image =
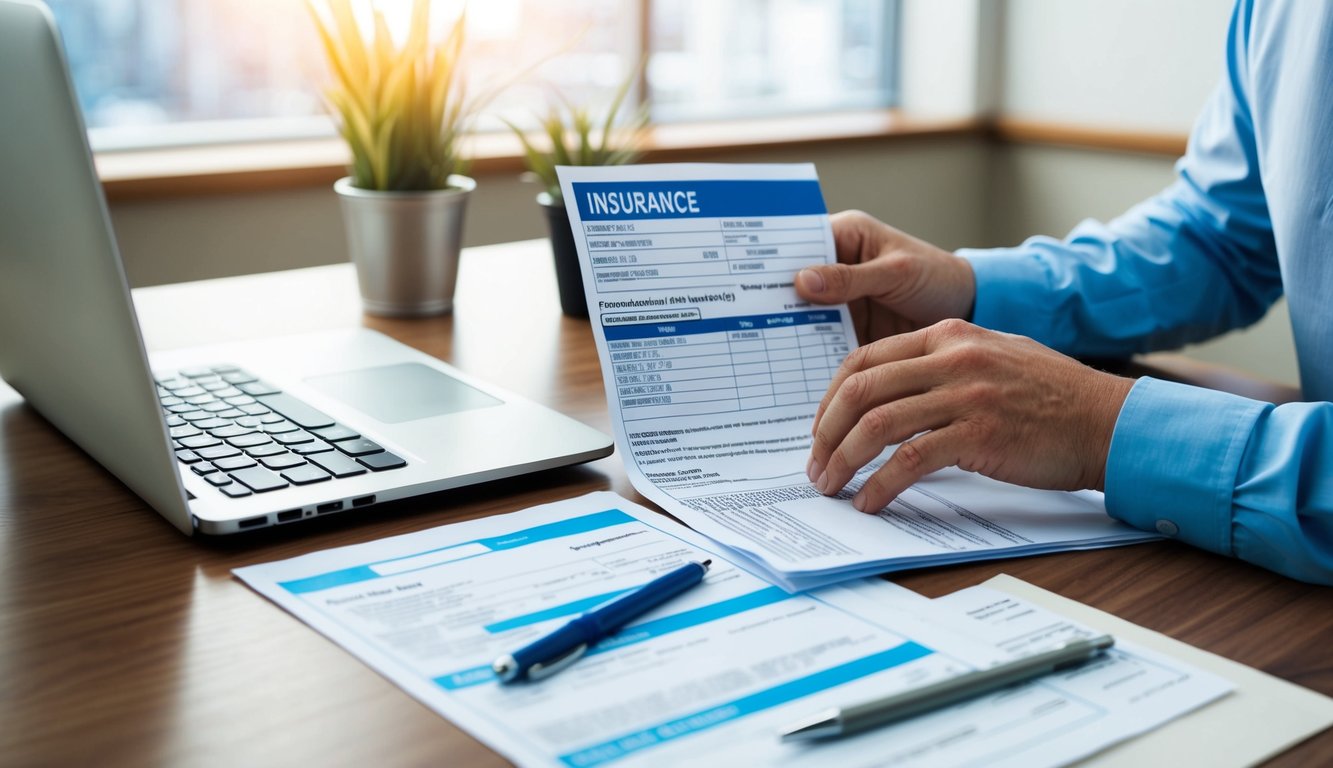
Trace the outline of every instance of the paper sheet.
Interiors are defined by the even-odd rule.
[[[600,493],[549,505],[235,571],[246,583],[364,661],[419,700],[520,765],[906,765],[1058,765],[1129,735],[1118,700],[1072,702],[1062,688],[1045,686],[995,694],[900,725],[825,744],[781,744],[776,736],[781,726],[823,708],[891,693],[996,661],[1002,655],[989,645],[917,617],[925,599],[884,582],[855,582],[803,595],[789,595],[728,562],[702,536],[610,493]],[[634,622],[570,668],[541,683],[500,686],[489,670],[490,661],[552,630],[575,615],[687,560],[713,557],[715,565],[702,585]],[[1214,696],[1204,674],[1184,672],[1191,681],[1162,696],[1183,712]],[[1155,723],[1172,716],[1168,706],[1154,711]]]
[[[1108,632],[1127,643],[1134,643],[1228,680],[1236,688],[1231,694],[1160,729],[1114,747],[1079,764],[1091,768],[1140,768],[1144,766],[1244,766],[1257,764],[1318,733],[1333,725],[1333,698],[1216,655],[1004,574],[986,581],[982,586],[1053,612],[1101,632]]]
[[[862,471],[838,498],[823,497],[805,477],[813,415],[835,372],[857,339],[847,307],[812,306],[797,297],[792,278],[803,267],[835,261],[832,229],[812,165],[648,165],[644,166],[559,168],[562,190],[574,232],[617,443],[634,487],[694,528],[750,560],[786,589],[798,590],[898,568],[1136,542],[1156,538],[1107,518],[1100,494],[1031,491],[952,469],[933,474],[876,515],[857,513],[848,500],[892,450]]]

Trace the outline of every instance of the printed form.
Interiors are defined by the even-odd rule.
[[[997,661],[1015,649],[969,638],[931,621],[931,601],[883,581],[860,581],[807,594],[790,594],[729,563],[705,537],[611,493],[599,493],[540,507],[235,570],[240,579],[353,654],[414,697],[521,766],[671,765],[916,766],[983,765],[1039,767],[1065,764],[1198,707],[1226,690],[1220,680],[1178,664],[1124,666],[1118,656],[1085,671],[995,693],[895,726],[828,743],[782,744],[779,729],[813,712],[925,684]],[[688,561],[714,560],[704,583],[636,620],[568,668],[541,682],[500,685],[489,668],[492,660],[556,629],[569,619]]]
[[[617,443],[634,487],[690,526],[732,549],[788,589],[797,590],[893,569],[1158,539],[1106,517],[1101,494],[1031,491],[953,469],[930,475],[874,516],[858,512],[848,503],[865,479],[891,455],[891,448],[864,469],[838,498],[823,497],[805,477],[814,413],[840,363],[857,341],[847,306],[815,306],[798,299],[792,280],[800,269],[837,260],[827,211],[813,165],[648,165],[612,167],[560,167],[561,187],[582,264],[584,284]]]

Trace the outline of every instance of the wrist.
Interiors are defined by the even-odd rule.
[[[1084,461],[1085,471],[1084,487],[1100,491],[1105,491],[1106,471],[1112,439],[1119,416],[1130,391],[1134,385],[1135,380],[1095,371],[1095,385],[1088,388],[1084,412],[1087,416],[1088,432],[1082,446],[1086,452]]]

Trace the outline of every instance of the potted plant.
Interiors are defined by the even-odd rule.
[[[308,0],[334,80],[324,93],[338,129],[352,153],[350,175],[334,183],[342,207],[350,254],[355,264],[365,311],[380,315],[409,316],[443,313],[452,308],[465,207],[476,182],[465,175],[467,164],[459,145],[477,110],[466,97],[461,65],[465,20],[461,14],[441,43],[428,40],[430,0],[413,0],[410,27],[401,45],[395,42],[382,11],[374,7],[369,29],[362,30],[349,0]]]
[[[548,222],[562,312],[567,316],[588,317],[588,312],[575,243],[556,172],[556,166],[597,165],[618,165],[632,162],[639,157],[648,121],[646,104],[624,119],[618,117],[637,74],[637,68],[621,85],[601,120],[594,120],[592,110],[557,97],[544,116],[539,116],[541,139],[535,144],[522,130],[510,123],[510,127],[522,143],[527,169],[545,188],[536,196]]]

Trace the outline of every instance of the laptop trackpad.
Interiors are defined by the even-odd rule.
[[[404,363],[335,373],[306,379],[308,384],[384,423],[399,423],[498,405],[501,401],[431,367],[418,363]]]

